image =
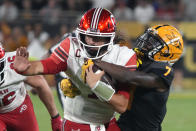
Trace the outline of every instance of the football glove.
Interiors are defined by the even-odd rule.
[[[86,73],[85,72],[88,67],[89,69],[89,66],[94,64],[92,60],[90,59],[89,59],[85,62],[84,63],[82,66],[82,71],[81,76],[82,80],[86,83]]]
[[[70,79],[66,78],[62,80],[61,79],[60,87],[65,97],[66,96],[71,98],[75,98],[74,97],[81,94],[80,90],[76,87],[74,86]]]
[[[57,115],[56,116],[51,118],[52,131],[61,131],[62,129],[62,120],[59,114]]]

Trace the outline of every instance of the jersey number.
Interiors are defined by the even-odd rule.
[[[3,97],[2,102],[4,106],[9,105],[15,98],[15,91],[13,91]]]
[[[11,69],[14,69],[13,65],[14,63],[13,62],[15,58],[15,56],[11,56],[13,57],[8,57],[8,62],[11,63],[10,66]]]
[[[168,66],[166,66],[167,72],[163,74],[165,75],[163,76],[167,76],[171,71],[171,68]]]

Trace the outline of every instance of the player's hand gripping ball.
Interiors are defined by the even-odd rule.
[[[76,87],[74,86],[70,79],[66,78],[62,80],[61,79],[60,87],[65,97],[66,96],[71,98],[75,98],[74,97],[81,94],[80,90]]]

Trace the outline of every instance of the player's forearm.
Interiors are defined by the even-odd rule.
[[[144,72],[135,71],[131,71],[125,67],[109,63],[101,61],[102,62],[96,62],[94,63],[110,75],[119,82],[121,83],[125,83],[131,85],[135,85],[149,88],[153,88],[158,87],[159,89],[161,85],[160,84],[161,81],[157,78],[157,76],[152,74],[148,74]]]
[[[120,114],[126,111],[128,104],[128,99],[126,99],[123,95],[119,94],[114,94],[110,100],[109,103],[112,105],[116,112],[120,113]]]
[[[38,75],[43,74],[43,66],[41,62],[39,61],[31,61],[30,63],[31,65],[27,70],[22,73],[24,75]]]
[[[41,87],[42,88],[39,88],[37,89],[39,97],[44,104],[48,111],[51,117],[53,117],[57,115],[58,113],[57,109],[55,105],[54,98],[51,90],[50,89]]]
[[[44,80],[43,76],[29,76],[28,75],[27,80],[25,80],[26,83],[30,85],[37,90],[37,92],[41,100],[44,104],[46,107],[48,111],[51,116],[52,117],[58,114],[58,112],[54,102],[54,98],[51,90],[45,79]]]
[[[128,81],[125,79],[125,77],[127,74],[127,73],[129,70],[122,66],[117,65],[102,61],[98,62],[95,61],[95,64],[106,72],[115,79],[119,81],[120,82],[124,83]]]

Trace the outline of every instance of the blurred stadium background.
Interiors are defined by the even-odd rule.
[[[30,53],[31,59],[41,59],[42,57],[52,45],[58,42],[63,34],[70,32],[76,27],[81,16],[85,11],[93,7],[103,7],[111,10],[118,22],[117,28],[130,44],[130,48],[134,46],[134,42],[138,35],[144,32],[145,29],[150,26],[156,24],[164,23],[173,25],[179,29],[183,35],[185,47],[184,53],[180,60],[174,65],[175,71],[175,77],[171,89],[171,94],[169,98],[167,106],[168,108],[168,112],[163,123],[163,131],[196,131],[196,87],[196,12],[196,0],[0,0],[0,40],[3,44],[7,52],[8,51],[12,51],[21,46],[26,46]],[[43,105],[36,96],[31,95],[34,105],[40,127],[40,131],[50,131],[50,119],[48,114]],[[46,77],[52,89],[55,88],[55,81],[53,75],[46,76]],[[55,90],[54,90],[54,94],[58,108],[62,115],[62,110],[58,102]]]

